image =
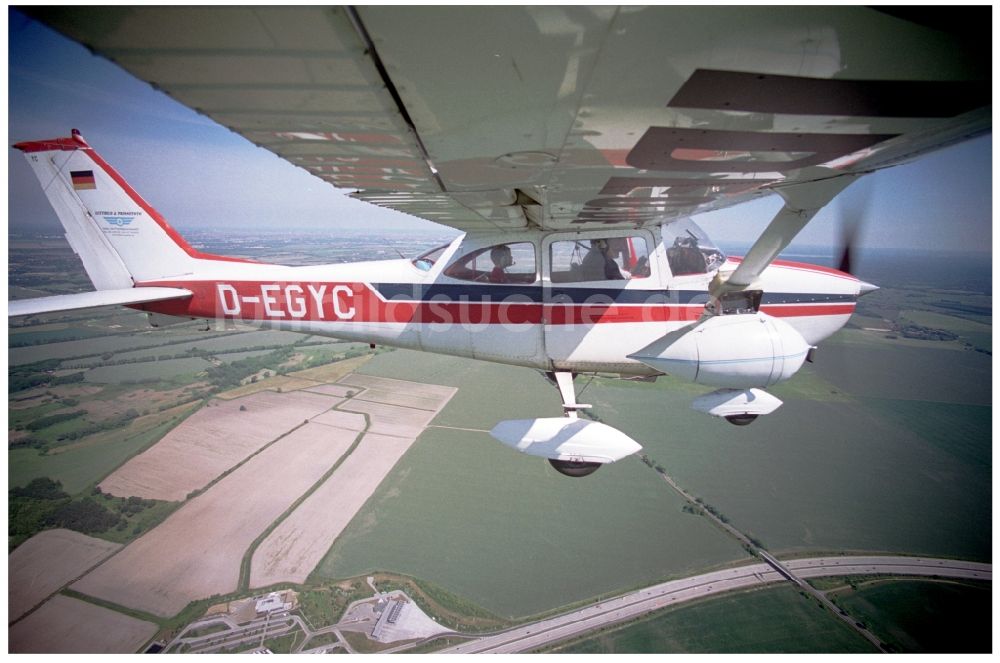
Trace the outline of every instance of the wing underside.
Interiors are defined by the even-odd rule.
[[[966,26],[958,33],[864,7],[367,7],[310,7],[130,7],[36,9],[33,14],[187,105],[359,199],[464,230],[575,229],[656,224],[742,202],[789,186],[891,166],[990,129],[989,9],[964,8],[966,20],[940,23]],[[975,43],[985,29],[986,57]]]

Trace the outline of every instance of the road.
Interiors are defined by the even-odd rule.
[[[847,622],[881,649],[878,639],[831,603],[823,593],[811,587],[803,578],[856,575],[930,576],[992,581],[991,564],[932,558],[892,556],[830,556],[779,561],[764,551],[759,551],[764,561],[662,583],[551,618],[517,627],[504,632],[482,636],[443,650],[438,653],[513,653],[530,651],[619,623],[637,618],[656,610],[735,590],[790,581],[817,598],[836,615]],[[280,612],[239,625],[222,615],[192,624],[167,646],[167,652],[187,644],[187,651],[208,652],[258,646],[264,640],[301,630],[304,636],[300,651],[317,652],[337,647],[354,653],[338,629],[349,626],[346,621],[313,630],[298,616]],[[304,650],[309,638],[326,633],[336,633],[339,642]],[[223,630],[201,636],[187,636],[188,630],[201,630],[213,624],[223,626]],[[401,651],[414,646],[409,643],[396,649]]]
[[[886,556],[847,556],[813,558],[785,561],[781,564],[795,575],[785,576],[769,563],[756,563],[663,583],[558,616],[460,644],[438,653],[509,653],[526,652],[618,623],[631,620],[658,609],[734,590],[780,582],[795,578],[852,575],[912,575],[987,580],[992,581],[991,565],[942,559]],[[841,613],[834,607],[835,615]]]
[[[228,650],[253,648],[261,646],[265,640],[289,634],[298,630],[303,633],[303,640],[298,649],[306,653],[320,652],[337,647],[341,647],[350,653],[354,653],[339,631],[340,623],[313,630],[299,616],[280,611],[239,625],[226,616],[220,616],[191,623],[174,639],[168,644],[164,651],[170,653],[177,653],[182,646],[186,646],[185,653],[215,653]],[[308,643],[309,638],[326,633],[336,633],[340,643],[331,643],[307,650],[301,648]],[[199,636],[187,636],[190,630],[200,631],[212,625],[223,625],[226,629]]]

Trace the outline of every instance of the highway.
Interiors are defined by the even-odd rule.
[[[511,653],[526,652],[618,623],[634,619],[655,610],[730,591],[789,580],[799,583],[795,578],[852,575],[912,575],[970,579],[992,581],[991,564],[931,558],[884,556],[830,556],[786,561],[777,563],[795,574],[786,575],[778,571],[772,563],[756,563],[659,584],[568,613],[453,646],[438,653]]]

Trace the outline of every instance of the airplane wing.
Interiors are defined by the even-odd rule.
[[[23,316],[112,305],[126,305],[191,297],[193,293],[187,289],[160,287],[138,287],[134,288],[102,290],[91,292],[9,301],[8,306],[8,317]]]
[[[807,219],[800,202],[822,206],[852,178],[828,181],[895,165],[991,129],[990,8],[876,9],[861,7],[582,7],[560,6],[446,7],[155,7],[25,8],[31,14],[230,129],[360,199],[466,231],[632,227],[661,223],[779,192],[786,198],[786,220],[748,260],[737,280],[750,282]]]

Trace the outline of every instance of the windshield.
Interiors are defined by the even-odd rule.
[[[663,239],[671,272],[675,276],[690,274],[704,274],[718,269],[726,260],[725,254],[710,240],[705,232],[695,223],[688,218],[663,226],[662,232]]]
[[[412,264],[419,269],[423,271],[429,271],[444,252],[450,245],[450,243],[435,248],[419,256],[412,261]]]

